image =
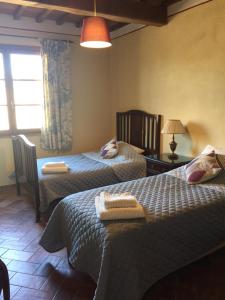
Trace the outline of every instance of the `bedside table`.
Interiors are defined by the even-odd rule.
[[[146,155],[145,157],[147,165],[147,176],[151,176],[163,173],[179,167],[184,165],[190,162],[193,158],[180,155],[179,155],[178,159],[174,160],[173,161],[168,158],[168,153],[163,153],[165,154],[155,155]]]

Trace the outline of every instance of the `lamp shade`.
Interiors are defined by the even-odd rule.
[[[84,47],[93,48],[104,48],[109,47],[112,45],[108,28],[107,23],[105,19],[101,17],[93,16],[95,17],[88,17],[84,18],[81,32],[80,45]]]
[[[161,132],[161,133],[166,134],[183,134],[185,133],[185,129],[183,125],[180,120],[168,120],[164,126]]]

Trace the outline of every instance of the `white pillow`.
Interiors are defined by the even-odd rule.
[[[139,154],[143,154],[145,150],[135,146],[131,144],[129,144],[132,148],[134,150]]]
[[[215,153],[216,154],[225,155],[225,149],[223,148],[217,148],[211,145],[207,145],[201,153],[202,154],[208,154],[212,152],[213,150]]]

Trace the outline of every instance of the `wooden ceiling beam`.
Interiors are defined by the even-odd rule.
[[[82,16],[79,20],[75,21],[75,27],[77,28],[81,28],[83,23],[83,18]]]
[[[44,9],[35,19],[37,23],[42,23],[46,18],[47,20],[47,18],[50,14],[52,11],[47,9]]]
[[[128,24],[120,23],[116,23],[114,24],[109,26],[110,30],[111,33],[112,31],[117,30],[126,25]]]
[[[166,2],[167,6],[174,4],[181,1],[182,0],[167,0]]]
[[[25,9],[25,8],[26,7],[22,6],[19,5],[15,10],[13,14],[14,21],[15,20],[19,20],[22,16]]]
[[[56,24],[59,25],[63,25],[65,23],[67,16],[68,18],[69,13],[63,13],[62,16],[61,16],[56,20]]]
[[[97,0],[97,16],[103,17],[110,20],[118,22],[130,23],[134,23],[146,25],[155,25],[159,26],[167,23],[167,7],[165,3],[157,6],[145,1],[138,2],[134,2],[126,0]],[[93,16],[93,2],[89,0],[23,0],[0,0],[0,3],[7,3],[39,8],[50,10],[54,10],[76,15],[89,16]]]

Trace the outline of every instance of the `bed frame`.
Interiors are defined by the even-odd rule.
[[[116,116],[117,132],[117,140],[121,140],[145,150],[145,154],[160,154],[160,142],[161,120],[161,115],[150,114],[139,110],[131,110],[126,112],[117,112]]]
[[[21,184],[30,192],[34,199],[36,215],[36,222],[40,222],[40,209],[39,211],[40,204],[39,183],[38,176],[37,161],[36,150],[36,146],[29,141],[24,135],[18,135],[16,136],[12,136],[13,151],[14,157],[15,170],[15,174],[17,193],[19,196],[21,193]]]
[[[145,154],[160,154],[160,139],[161,119],[160,115],[149,114],[145,112],[137,110],[131,110],[126,112],[118,112],[116,115],[117,135],[117,139],[134,145],[145,150]],[[12,136],[13,151],[14,155],[15,171],[17,194],[21,195],[21,182],[24,187],[30,191],[34,199],[36,215],[36,222],[40,222],[40,202],[39,185],[37,165],[36,146],[30,142],[24,135],[19,135],[15,136]]]

